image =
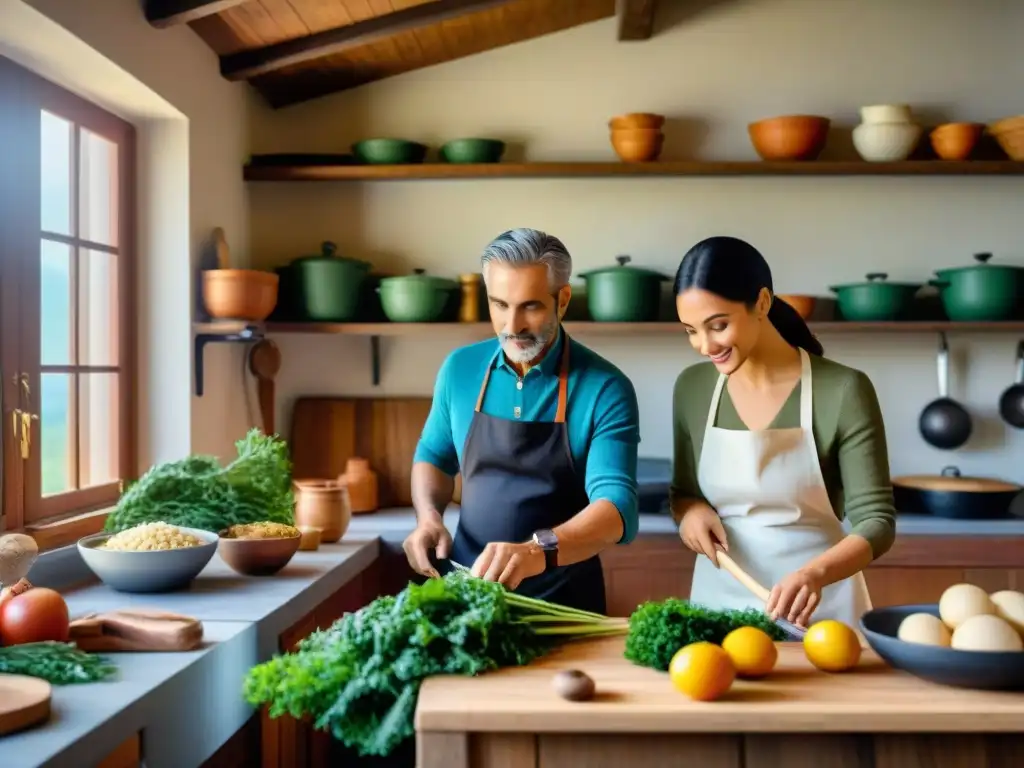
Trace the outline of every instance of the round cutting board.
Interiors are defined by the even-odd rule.
[[[27,728],[45,721],[49,718],[51,710],[51,684],[38,678],[25,676],[0,674],[0,736]]]

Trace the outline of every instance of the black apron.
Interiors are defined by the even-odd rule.
[[[566,522],[589,504],[583,476],[576,471],[570,449],[566,419],[570,342],[563,330],[556,417],[553,422],[509,420],[488,415],[481,410],[491,371],[490,366],[484,377],[463,451],[461,509],[451,556],[455,562],[471,567],[488,542],[529,542],[536,530],[553,528]],[[554,568],[536,576],[525,579],[517,589],[517,593],[580,609],[604,614],[606,610],[604,578],[599,556],[578,563]]]

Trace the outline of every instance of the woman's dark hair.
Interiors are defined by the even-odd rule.
[[[716,236],[700,241],[688,251],[682,260],[675,276],[674,291],[676,296],[691,288],[702,289],[728,300],[742,303],[749,307],[754,306],[762,289],[767,288],[773,295],[768,319],[788,344],[819,356],[823,355],[823,347],[804,321],[792,306],[774,296],[770,267],[760,252],[747,242],[734,237]]]

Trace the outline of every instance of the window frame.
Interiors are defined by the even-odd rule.
[[[0,230],[9,234],[0,240],[0,367],[4,374],[2,383],[3,507],[0,516],[0,531],[23,530],[36,538],[43,550],[75,542],[76,538],[102,529],[107,510],[115,504],[123,483],[137,477],[137,397],[138,375],[136,339],[136,143],[134,127],[125,120],[0,56],[0,114],[0,125],[15,144],[6,166],[0,163],[0,195]],[[41,491],[41,427],[39,419],[32,419],[30,435],[33,451],[28,461],[22,459],[13,421],[15,407],[40,413],[40,245],[42,235],[40,208],[41,186],[38,114],[43,110],[73,122],[75,147],[72,185],[80,185],[79,167],[80,137],[83,129],[109,140],[118,146],[118,233],[117,237],[118,355],[118,411],[119,482],[43,497]],[[63,239],[75,249],[80,238],[77,222],[80,211],[78,192],[73,193],[74,236]],[[28,373],[31,402],[26,404],[18,373]],[[25,310],[33,310],[35,317],[28,317]],[[38,499],[30,492],[38,487]],[[23,295],[35,297],[24,302]],[[87,367],[77,363],[69,368]]]

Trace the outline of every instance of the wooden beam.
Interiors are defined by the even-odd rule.
[[[657,0],[617,0],[618,41],[639,41],[649,39],[652,35]]]
[[[148,21],[152,26],[159,28],[165,28],[186,23],[217,14],[223,11],[242,4],[248,0],[145,0],[145,14]]]
[[[410,7],[360,22],[260,48],[238,52],[221,58],[221,73],[228,80],[246,80],[287,67],[377,41],[411,29],[432,25],[443,21],[506,4],[511,0],[435,0],[431,2]]]

